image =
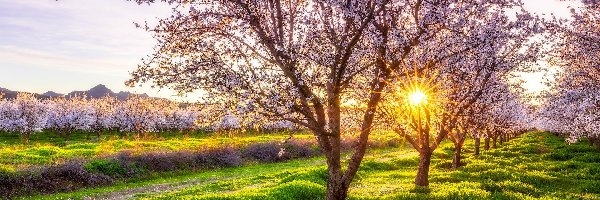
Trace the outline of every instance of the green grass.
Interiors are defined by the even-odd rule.
[[[485,151],[478,157],[471,156],[472,144],[467,144],[464,154],[464,161],[467,165],[457,170],[449,169],[452,150],[451,144],[446,143],[436,152],[432,165],[429,188],[414,188],[413,181],[416,173],[417,159],[416,155],[405,157],[403,153],[385,152],[372,153],[362,164],[361,170],[352,185],[349,193],[350,199],[596,199],[600,198],[600,152],[584,143],[568,145],[560,138],[544,133],[529,133],[506,144],[501,148]],[[308,167],[243,179],[225,180],[161,194],[152,194],[139,196],[148,199],[264,199],[283,199],[275,196],[289,184],[294,185],[294,190],[288,191],[290,199],[303,199],[297,196],[312,190],[318,196],[324,194],[325,180],[325,166]],[[552,159],[554,154],[574,155],[568,161]],[[394,155],[390,160],[390,154]]]
[[[545,133],[534,133],[526,134],[505,144],[499,148],[485,151],[478,157],[472,156],[472,143],[467,143],[463,153],[465,166],[457,170],[450,169],[452,145],[446,142],[435,152],[430,173],[430,188],[417,188],[413,185],[418,159],[417,154],[406,145],[396,148],[370,150],[362,164],[349,192],[349,199],[600,199],[600,151],[583,143],[568,145],[561,138]],[[87,189],[75,192],[33,197],[31,199],[79,199],[87,196],[100,197],[111,192],[133,190],[158,184],[177,185],[185,185],[176,189],[152,193],[136,192],[135,198],[144,199],[320,199],[324,195],[327,175],[322,156],[311,159],[269,164],[255,164],[239,167],[197,172],[178,172],[155,174],[143,180],[129,180],[109,187],[94,189]],[[184,184],[191,180],[193,184]]]
[[[198,150],[215,147],[224,146],[241,146],[253,143],[272,141],[280,141],[290,136],[283,133],[264,134],[262,135],[254,134],[249,134],[237,137],[229,137],[225,135],[215,135],[203,133],[193,133],[184,138],[182,134],[174,133],[161,133],[160,137],[155,136],[149,139],[136,140],[133,136],[120,137],[114,134],[110,135],[104,135],[99,139],[94,136],[89,136],[85,133],[76,133],[67,141],[53,133],[42,132],[32,135],[31,143],[27,145],[21,143],[18,135],[5,133],[0,133],[0,172],[9,172],[33,166],[49,165],[62,163],[70,160],[81,159],[87,159],[110,156],[123,151],[131,151],[133,154],[153,151],[168,152],[187,150]],[[312,135],[304,133],[294,135],[295,138],[304,139],[313,139]]]
[[[24,197],[21,199],[80,199],[85,197],[130,189],[132,188],[163,184],[177,185],[191,180],[206,184],[224,180],[232,180],[247,177],[259,177],[263,174],[275,173],[280,170],[303,168],[323,164],[322,157],[301,160],[297,160],[283,163],[276,163],[255,165],[233,168],[226,168],[196,172],[184,171],[164,173],[155,173],[148,177],[146,177],[142,180],[134,179],[128,180],[108,187],[100,188],[95,188],[85,189],[70,193],[61,193],[50,195],[44,195],[29,197]]]

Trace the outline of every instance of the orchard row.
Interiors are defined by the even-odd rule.
[[[139,133],[174,131],[185,131],[201,129],[206,130],[237,129],[245,126],[239,118],[233,115],[225,114],[201,104],[184,104],[163,99],[134,96],[122,101],[111,97],[107,97],[96,99],[88,99],[81,97],[66,98],[62,97],[45,100],[41,100],[28,93],[21,93],[14,99],[0,100],[0,132],[19,133],[26,143],[31,134],[45,130],[54,132],[68,139],[73,131],[82,131],[100,134],[104,131],[117,131],[123,133]],[[279,122],[265,123],[260,128],[292,128],[289,123]]]

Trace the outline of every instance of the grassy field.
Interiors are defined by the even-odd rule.
[[[42,132],[42,133],[34,134],[31,139],[32,142],[28,145],[22,144],[20,138],[14,134],[0,133],[0,172],[7,171],[9,172],[34,166],[49,165],[63,163],[67,161],[79,159],[88,159],[113,155],[119,152],[127,151],[134,154],[148,152],[172,152],[184,150],[198,150],[223,146],[240,146],[253,143],[273,141],[280,141],[290,136],[284,133],[264,134],[250,134],[243,136],[230,137],[226,135],[201,133],[191,134],[185,137],[180,134],[163,134],[159,137],[154,137],[146,139],[138,140],[131,136],[127,137],[122,137],[115,135],[104,135],[99,139],[94,136],[89,136],[83,133],[76,133],[67,141],[55,134]],[[313,139],[312,135],[304,133],[302,134],[295,134],[294,137],[300,139]]]
[[[416,153],[407,146],[369,151],[350,190],[350,199],[600,199],[600,151],[583,143],[568,145],[560,138],[546,133],[528,133],[496,149],[485,151],[478,157],[471,156],[471,144],[467,143],[464,154],[466,165],[457,170],[450,169],[452,144],[446,143],[435,152],[430,175],[430,188],[415,188],[413,184],[418,158]],[[89,198],[186,199],[320,199],[324,194],[326,182],[326,170],[322,156],[310,159],[268,164],[252,164],[240,167],[219,169],[197,172],[179,172],[156,174],[144,180],[129,180],[106,188],[86,189],[75,192],[33,197],[26,197],[32,199]]]

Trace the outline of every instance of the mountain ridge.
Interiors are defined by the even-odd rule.
[[[106,96],[114,97],[120,100],[124,100],[131,96],[135,95],[139,95],[143,97],[150,97],[146,93],[138,94],[133,93],[124,91],[114,92],[103,84],[99,84],[89,89],[84,91],[73,91],[66,94],[63,94],[52,91],[48,91],[42,94],[34,93],[36,98],[45,99],[63,96],[69,98],[73,97],[84,96],[87,98],[92,98],[92,99],[105,97]],[[4,88],[0,87],[0,93],[3,94],[1,98],[4,99],[11,99],[15,98],[20,91],[14,91]]]

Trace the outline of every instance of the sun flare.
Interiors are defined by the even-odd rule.
[[[408,98],[410,105],[415,106],[422,105],[420,104],[425,104],[427,101],[427,95],[423,92],[421,90],[417,89],[408,95]]]

